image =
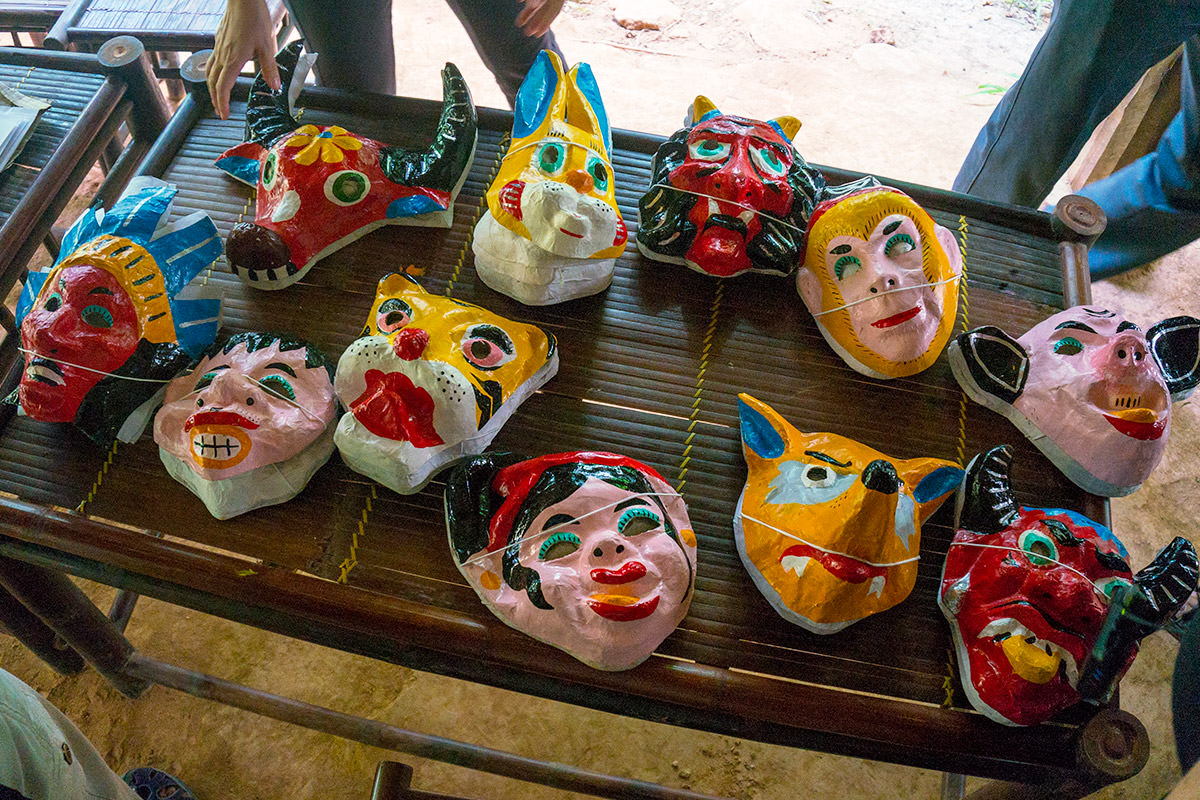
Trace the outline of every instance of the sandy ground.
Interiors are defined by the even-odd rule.
[[[958,165],[1000,95],[988,87],[1008,86],[1020,71],[1044,26],[1048,3],[1034,0],[822,0],[674,0],[682,15],[663,30],[630,32],[614,23],[609,0],[571,0],[554,28],[569,59],[593,64],[614,126],[668,134],[676,129],[695,93],[703,92],[725,110],[762,119],[789,113],[805,121],[795,143],[808,160],[948,188]],[[143,598],[129,628],[129,637],[145,652],[201,671],[388,723],[580,766],[747,800],[827,795],[854,798],[938,797],[938,773],[776,747],[645,723],[433,676],[291,640]],[[393,755],[154,687],[136,702],[123,699],[93,673],[62,680],[9,637],[0,636],[0,665],[34,685],[75,720],[117,770],[148,763],[183,776],[204,800],[368,797],[375,763]],[[1116,528],[1138,567],[1177,532],[1196,539],[1193,510],[1199,476],[1193,455],[1200,439],[1196,405],[1179,406],[1166,459],[1140,492],[1113,503]],[[504,106],[504,100],[452,15],[439,0],[410,0],[395,7],[400,94],[436,97],[440,63],[451,59],[463,69],[479,105]],[[1169,681],[1176,650],[1175,642],[1161,633],[1151,638],[1122,686],[1123,701],[1151,730],[1152,760],[1137,778],[1099,794],[1104,798],[1160,798],[1180,778],[1170,731]],[[1096,286],[1097,299],[1143,324],[1196,309],[1200,250],[1194,246],[1117,281]],[[416,766],[419,788],[480,798],[564,798],[567,793],[405,757]],[[114,591],[84,584],[104,608]]]

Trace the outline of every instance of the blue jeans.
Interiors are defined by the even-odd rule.
[[[1002,202],[1036,207],[1075,158],[1095,128],[1118,104],[1146,70],[1186,41],[1181,110],[1153,152],[1080,192],[1100,204],[1110,222],[1090,254],[1093,277],[1105,277],[1150,261],[1200,237],[1200,130],[1196,113],[1200,84],[1200,3],[1195,0],[1058,0],[1049,25],[1019,80],[1009,89],[976,140],[953,184],[955,190]]]

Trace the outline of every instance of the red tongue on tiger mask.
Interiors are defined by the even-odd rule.
[[[351,413],[372,433],[383,438],[409,442],[419,448],[441,445],[445,442],[437,433],[433,424],[434,402],[428,391],[415,385],[406,375],[398,372],[387,373],[373,369],[365,372],[366,389],[351,405]]]

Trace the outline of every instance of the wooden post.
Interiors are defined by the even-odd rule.
[[[72,0],[58,17],[45,36],[42,44],[46,49],[57,50],[67,50],[71,45],[68,32],[70,27],[75,25],[88,7],[90,0]]]
[[[76,674],[84,668],[84,661],[73,649],[56,647],[54,632],[26,608],[9,592],[0,587],[0,623],[18,640],[61,675],[67,676]]]
[[[1067,195],[1060,200],[1055,208],[1051,222],[1052,229],[1058,241],[1063,281],[1064,308],[1091,303],[1091,280],[1088,265],[1087,250],[1103,231],[1107,221],[1103,211],[1095,202],[1079,195]]]
[[[98,53],[98,60],[108,74],[116,75],[126,82],[128,96],[133,102],[133,110],[130,116],[130,125],[134,138],[152,141],[162,132],[170,118],[170,111],[160,90],[149,58],[142,43],[133,36],[119,36],[108,40],[101,47]]]
[[[71,646],[114,687],[130,698],[137,698],[150,685],[148,681],[128,675],[124,670],[135,649],[76,585],[60,572],[7,558],[0,558],[0,583],[30,611]]]
[[[970,794],[967,800],[1077,800],[1093,793],[1107,785],[1131,778],[1145,766],[1149,756],[1149,739],[1145,728],[1135,716],[1123,711],[1106,708],[1097,713],[1079,732],[1076,742],[1077,763],[1084,774],[1080,777],[1073,777],[1062,783],[1049,783],[1033,785],[996,781]]]
[[[212,54],[212,49],[206,49],[191,54],[180,67],[180,77],[188,94],[194,96],[199,101],[207,101],[209,97],[207,83],[207,69],[208,61]]]

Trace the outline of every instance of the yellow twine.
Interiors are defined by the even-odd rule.
[[[708,366],[713,337],[718,321],[725,282],[720,281],[717,286],[711,306],[710,321],[705,333],[700,363],[697,376],[685,442],[685,446],[680,463],[676,490],[682,494],[686,481],[686,477],[694,433],[698,418],[704,381]]]

